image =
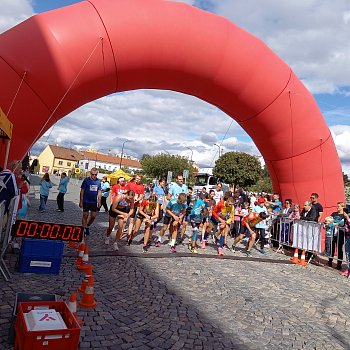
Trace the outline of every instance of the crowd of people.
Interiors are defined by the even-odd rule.
[[[328,265],[332,266],[334,254],[337,249],[337,269],[341,270],[344,244],[347,261],[347,268],[343,275],[350,276],[350,235],[347,228],[350,224],[344,202],[337,203],[338,211],[333,213],[323,221],[323,207],[318,201],[318,193],[312,193],[301,209],[297,203],[293,203],[292,199],[287,199],[282,203],[278,193],[271,195],[264,193],[247,193],[241,189],[223,192],[221,183],[217,184],[216,188],[207,192],[204,187],[199,193],[194,193],[192,188],[186,185],[182,175],[176,176],[176,181],[168,189],[164,179],[160,179],[154,186],[145,186],[141,184],[142,175],[137,175],[128,184],[123,177],[119,178],[117,184],[109,188],[111,205],[108,211],[109,215],[109,223],[105,238],[105,243],[110,245],[113,229],[117,231],[113,242],[113,249],[118,251],[120,242],[125,232],[128,246],[132,243],[144,223],[143,251],[148,252],[151,246],[159,247],[167,241],[171,252],[176,253],[176,246],[184,242],[187,227],[191,226],[191,233],[188,238],[188,247],[193,254],[198,253],[198,247],[205,249],[210,237],[215,243],[218,255],[223,255],[225,247],[234,252],[239,242],[245,241],[245,250],[247,257],[251,256],[251,251],[258,239],[260,247],[259,252],[263,254],[269,252],[266,248],[272,244],[274,239],[284,242],[288,241],[287,237],[276,237],[280,234],[289,234],[286,230],[276,230],[276,223],[279,218],[288,218],[292,221],[299,220],[318,222],[326,229],[326,244],[325,253],[329,256]],[[81,201],[80,205],[83,209],[83,224],[86,234],[89,234],[89,229],[102,202],[102,183],[97,178],[97,169],[92,168],[90,177],[83,182],[81,192]],[[90,192],[92,182],[96,185],[93,203],[89,203],[88,196],[83,194]],[[84,218],[90,210],[89,222]],[[232,244],[228,244],[228,238],[231,238]],[[158,223],[161,230],[156,230]],[[165,239],[167,231],[169,236]],[[151,239],[156,236],[155,241]]]
[[[144,223],[143,251],[147,253],[151,246],[159,247],[167,242],[172,253],[176,253],[176,246],[187,238],[190,251],[194,254],[198,253],[198,248],[205,249],[210,239],[214,242],[218,255],[223,255],[225,247],[234,252],[238,243],[244,241],[246,255],[251,257],[251,251],[257,241],[260,246],[259,252],[264,254],[268,252],[267,248],[277,240],[283,243],[289,242],[289,231],[283,228],[276,230],[276,224],[279,218],[287,218],[292,222],[296,220],[314,221],[321,224],[325,230],[325,254],[328,258],[328,265],[333,267],[333,259],[337,253],[337,269],[342,270],[343,251],[345,251],[347,266],[342,275],[349,277],[350,273],[350,220],[345,203],[341,202],[337,203],[337,211],[323,219],[323,207],[318,201],[318,193],[312,193],[301,209],[298,204],[287,198],[282,205],[278,192],[272,195],[265,193],[247,193],[242,189],[224,192],[221,183],[217,184],[215,189],[208,191],[204,188],[198,193],[194,193],[193,189],[185,184],[182,174],[176,177],[176,182],[167,187],[165,179],[161,179],[149,186],[145,186],[141,183],[143,175],[137,174],[129,183],[121,176],[114,186],[110,185],[105,176],[98,180],[98,168],[91,168],[89,177],[85,178],[81,185],[79,206],[83,209],[82,225],[86,236],[90,234],[90,228],[96,217],[96,213],[102,209],[108,214],[108,226],[105,237],[105,244],[110,244],[113,230],[117,231],[113,242],[113,249],[118,250],[120,241],[125,233],[128,246],[132,244],[134,238],[138,235],[140,229]],[[29,181],[21,171],[21,162],[10,163],[9,168],[0,172],[0,185],[4,184],[0,193],[0,201],[5,201],[5,215],[12,197],[17,199],[13,219],[24,217],[23,208],[28,200]],[[54,186],[46,172],[40,182],[40,199],[39,212],[45,212],[50,189]],[[64,198],[69,181],[66,173],[61,173],[59,182],[57,200],[57,211],[64,212]],[[186,237],[186,230],[190,226],[190,237]],[[106,203],[110,197],[110,208]],[[227,244],[230,237],[231,244]]]

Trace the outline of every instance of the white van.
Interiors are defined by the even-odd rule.
[[[212,174],[206,173],[199,173],[195,176],[194,193],[197,194],[201,191],[203,187],[205,187],[208,194],[210,190],[215,189],[217,184],[219,180],[214,176]],[[222,189],[224,193],[229,190],[229,186],[227,185],[222,183]]]

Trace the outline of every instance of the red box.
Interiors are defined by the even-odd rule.
[[[55,350],[75,350],[78,348],[80,333],[80,327],[75,318],[69,309],[66,303],[61,301],[55,302],[56,301],[48,302],[43,301],[41,302],[20,302],[18,305],[18,309],[15,328],[16,332],[16,337],[14,349],[25,350],[48,350],[46,349]],[[49,309],[54,309],[60,313],[68,329],[52,330],[29,331],[24,318],[24,314],[36,308],[42,308],[46,307]]]

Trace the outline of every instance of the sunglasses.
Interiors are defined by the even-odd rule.
[[[97,176],[99,174],[94,173],[91,173],[91,176]]]

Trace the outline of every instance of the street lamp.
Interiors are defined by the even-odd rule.
[[[190,147],[184,146],[191,151],[191,156],[190,161],[192,166],[193,159],[192,161],[193,155],[193,151]]]
[[[130,140],[125,140],[122,145],[122,149],[121,153],[120,164],[119,165],[121,170],[122,163],[123,155],[124,146],[126,142],[130,142]]]
[[[219,159],[221,154],[220,153],[221,149],[219,145],[215,143],[214,142],[214,146],[217,146],[218,147],[219,157]]]

